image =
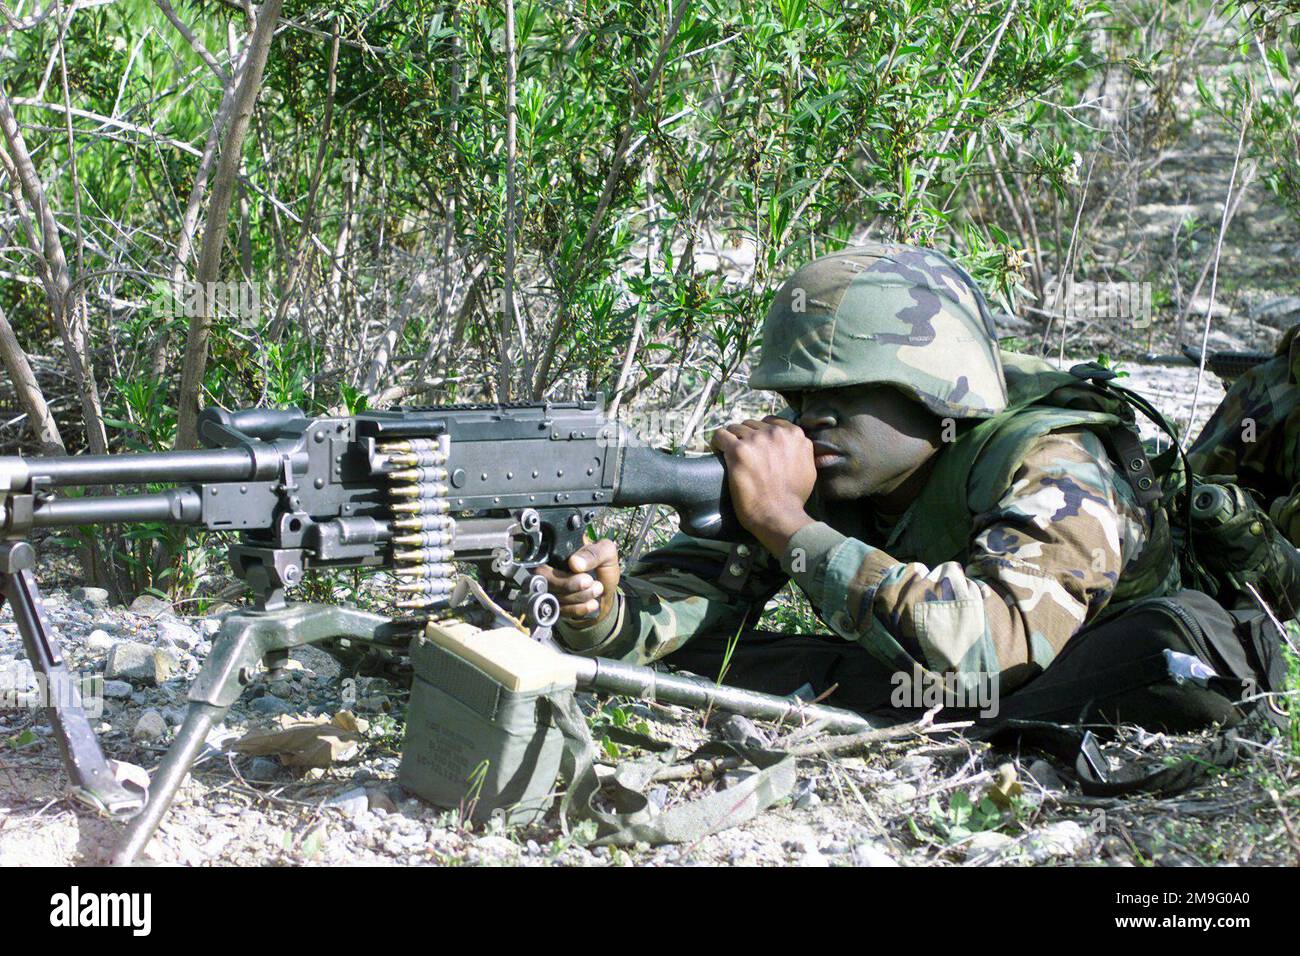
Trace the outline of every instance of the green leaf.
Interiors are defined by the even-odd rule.
[[[40,738],[32,729],[27,729],[8,739],[9,746],[15,750],[22,750],[39,744]]]

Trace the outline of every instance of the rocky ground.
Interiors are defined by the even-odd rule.
[[[1238,766],[1177,797],[1104,800],[1083,797],[1068,770],[1037,753],[1001,753],[960,737],[917,734],[843,754],[801,758],[794,795],[748,822],[682,846],[589,847],[586,829],[563,835],[552,814],[543,825],[512,828],[463,824],[458,811],[436,810],[396,784],[406,691],[379,678],[345,681],[332,657],[306,647],[277,679],[259,678],[218,727],[146,856],[154,862],[196,865],[266,864],[623,865],[697,864],[879,866],[1041,864],[1177,865],[1207,863],[1294,864],[1300,861],[1300,755],[1262,730],[1250,731]],[[72,669],[103,679],[103,709],[92,721],[106,755],[152,770],[184,717],[186,687],[210,650],[218,619],[182,617],[164,602],[145,596],[128,608],[109,605],[105,592],[75,588],[49,592],[46,607]],[[0,614],[0,687],[9,689],[0,718],[0,864],[101,864],[120,833],[121,827],[69,799],[55,743],[41,713],[26,706],[33,682],[8,606]],[[705,719],[681,708],[587,700],[594,727],[631,721],[686,750],[712,737],[770,742],[782,732],[738,718]],[[346,726],[328,767],[305,770],[231,748],[246,733],[314,719],[334,719]],[[1193,371],[1131,367],[1128,382],[1169,406],[1190,407]],[[1201,740],[1133,732],[1112,746],[1112,754],[1157,764],[1201,746]],[[652,787],[647,794],[655,805],[670,807],[703,791],[734,785],[742,775],[704,773]],[[67,580],[67,558],[47,550],[48,580]],[[1201,390],[1205,412],[1219,400],[1217,382]],[[635,755],[625,746],[611,765]]]

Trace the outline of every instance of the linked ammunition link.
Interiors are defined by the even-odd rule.
[[[391,517],[389,523],[395,568],[394,575],[399,579],[397,608],[413,610],[446,607],[454,586],[455,568],[451,562],[454,555],[455,521],[450,514],[446,439],[412,439],[381,444],[379,450],[386,458]]]

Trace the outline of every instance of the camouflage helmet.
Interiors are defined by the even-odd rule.
[[[815,260],[798,269],[778,291],[764,321],[761,357],[749,380],[752,387],[780,391],[798,391],[877,383],[897,387],[938,415],[962,418],[987,418],[1007,408],[1007,393],[994,326],[982,293],[965,271],[939,252],[896,244],[872,244],[843,250]]]

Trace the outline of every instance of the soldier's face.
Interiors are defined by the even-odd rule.
[[[908,492],[907,480],[931,459],[940,446],[942,421],[919,403],[889,386],[866,385],[782,394],[797,415],[797,422],[814,444],[814,461],[818,472],[817,491],[822,501],[848,501],[870,496],[886,500]]]

